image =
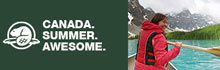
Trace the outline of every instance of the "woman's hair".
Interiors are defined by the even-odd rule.
[[[166,16],[160,13],[156,13],[152,18],[150,22],[158,25],[159,21],[164,20],[162,19],[168,18]]]

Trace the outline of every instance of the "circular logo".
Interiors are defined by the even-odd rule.
[[[16,23],[12,24],[8,30],[7,37],[3,42],[3,43],[8,44],[9,44],[13,47],[17,49],[22,50],[26,49],[32,46],[33,45],[38,44],[41,42],[37,39],[36,38],[36,34],[34,28],[29,23],[21,21],[17,22],[14,22]]]

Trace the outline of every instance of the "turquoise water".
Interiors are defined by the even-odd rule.
[[[136,53],[137,49],[137,40],[128,40],[128,56],[134,55]]]
[[[180,54],[170,62],[179,70],[220,70],[220,58],[206,52],[200,51],[195,50],[186,48],[181,48]],[[208,48],[220,46],[220,40],[168,40],[171,42],[183,42],[183,44],[186,44],[195,46],[199,46],[204,48]],[[128,43],[128,56],[136,53],[137,41],[138,40],[129,40]],[[169,45],[169,49],[173,48],[173,46],[171,45]]]

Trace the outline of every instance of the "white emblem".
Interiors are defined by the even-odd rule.
[[[7,39],[4,40],[3,43],[8,44],[9,44],[13,47],[17,49],[22,50],[26,49],[32,46],[33,45],[38,44],[41,42],[37,39],[36,38],[36,34],[34,29],[30,24],[26,22],[20,21],[21,22],[16,22],[10,26],[9,30],[8,28]]]

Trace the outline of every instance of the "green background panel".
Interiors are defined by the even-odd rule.
[[[127,0],[64,0],[56,1],[52,0],[48,1],[45,0],[41,1],[38,0],[34,1],[27,0],[23,1],[19,0],[17,1],[11,1],[3,2],[5,1],[0,2],[0,42],[1,40],[0,47],[0,70],[14,70],[16,69],[21,70],[127,70]],[[107,50],[104,52],[87,52],[83,51],[81,52],[77,51],[69,52],[42,52],[43,45],[45,41],[42,38],[42,32],[47,29],[43,29],[42,22],[47,19],[50,20],[57,20],[61,19],[72,20],[86,20],[86,19],[90,20],[91,25],[95,26],[95,29],[87,29],[90,30],[94,30],[95,34],[99,39],[97,40],[103,42],[103,46]],[[26,50],[17,50],[11,46],[2,42],[6,38],[8,29],[14,22],[19,21],[25,21],[30,23],[35,29],[38,38],[41,42],[40,44],[34,45]]]

